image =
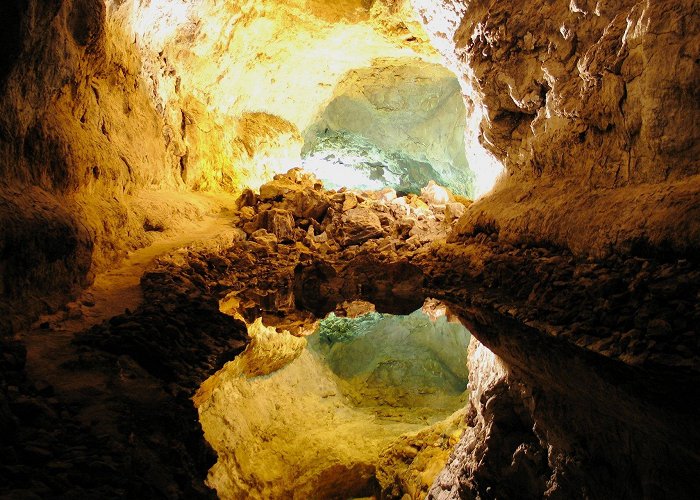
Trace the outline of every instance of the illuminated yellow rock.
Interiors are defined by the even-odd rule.
[[[161,0],[142,4],[134,2],[111,2],[110,15],[123,33],[134,42],[141,59],[140,76],[172,130],[184,161],[188,185],[201,189],[217,187],[234,188],[241,185],[258,186],[276,172],[283,172],[299,162],[300,132],[308,127],[322,106],[332,97],[335,87],[350,69],[370,66],[377,57],[413,57],[438,62],[438,57],[406,1],[390,7],[380,2],[372,6],[360,0],[348,0],[332,3],[309,0],[258,2],[216,2],[212,0],[190,3],[173,0]]]
[[[329,498],[367,496],[377,492],[376,471],[381,468],[378,478],[385,491],[425,492],[447,460],[449,451],[461,433],[463,411],[449,414],[464,403],[465,357],[468,334],[461,325],[448,324],[444,317],[433,323],[420,312],[404,317],[361,316],[356,322],[333,317],[309,340],[264,326],[259,318],[249,328],[251,342],[245,351],[202,385],[195,398],[206,439],[218,453],[218,463],[209,472],[208,483],[221,498]],[[224,309],[235,310],[236,301],[231,297]],[[406,458],[405,450],[414,446],[417,452]]]

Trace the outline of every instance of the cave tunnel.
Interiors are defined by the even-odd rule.
[[[0,498],[478,498],[695,499],[700,493],[700,339],[700,141],[700,16],[693,0],[515,2],[399,0],[6,0],[0,9]]]
[[[382,189],[389,186],[399,192],[420,194],[420,190],[431,180],[449,188],[457,194],[474,198],[474,175],[467,163],[464,142],[466,119],[460,84],[452,72],[437,64],[430,64],[414,59],[374,59],[370,67],[352,70],[341,79],[335,90],[332,98],[319,114],[315,122],[303,132],[302,168],[315,174],[329,188]]]

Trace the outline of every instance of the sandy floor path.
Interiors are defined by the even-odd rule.
[[[75,334],[129,310],[134,311],[142,301],[142,293],[139,283],[144,273],[159,257],[183,248],[222,242],[234,233],[231,218],[220,211],[215,203],[213,209],[200,220],[184,222],[175,230],[156,235],[152,244],[132,252],[115,267],[97,275],[92,285],[84,290],[76,300],[67,305],[67,310],[48,316],[43,316],[32,328],[20,335],[27,349],[27,373],[32,380],[48,382],[63,401],[89,407],[88,400],[109,392],[106,379],[97,370],[87,376],[84,370],[69,370],[62,367],[64,363],[78,358],[77,348],[71,342]]]

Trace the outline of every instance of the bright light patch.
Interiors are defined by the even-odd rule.
[[[475,175],[474,188],[475,198],[478,198],[490,192],[504,171],[503,165],[482,147],[479,145],[471,149],[467,148],[467,157],[469,164]]]
[[[339,157],[332,159],[324,157],[310,156],[302,160],[302,168],[308,172],[315,174],[317,178],[323,182],[326,188],[333,189],[344,187],[356,189],[379,190],[387,186],[384,181],[370,179],[368,175],[355,167],[354,165],[363,161],[365,159],[358,157]]]
[[[189,1],[183,0],[153,0],[145,6],[134,10],[132,22],[133,31],[139,38],[139,42],[156,47],[162,47],[169,38],[174,36],[179,27],[188,22],[191,10],[200,0]]]
[[[427,186],[421,189],[421,197],[425,200],[429,200],[429,202],[435,204],[440,205],[444,205],[449,202],[450,195],[447,189],[443,187],[438,185],[434,181],[430,180]]]

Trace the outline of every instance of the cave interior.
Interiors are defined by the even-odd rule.
[[[694,0],[544,1],[438,0],[3,0],[0,14],[0,498],[520,499],[694,499],[700,497],[700,152],[700,16]]]

